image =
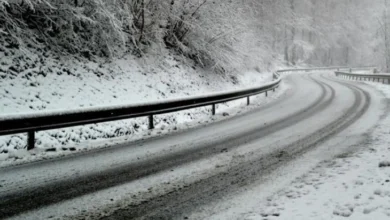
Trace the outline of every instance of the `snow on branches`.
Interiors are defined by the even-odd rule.
[[[115,57],[124,52],[130,52],[138,56],[165,48],[171,49],[193,60],[198,64],[224,73],[249,68],[271,69],[275,65],[298,65],[306,63],[317,65],[352,65],[372,56],[371,46],[365,43],[372,37],[371,31],[377,26],[368,15],[372,14],[367,8],[372,2],[368,0],[359,0],[352,2],[299,0],[237,0],[233,1],[219,0],[47,0],[0,0],[0,36],[6,36],[11,45],[18,48],[47,46],[51,50],[67,54],[81,54],[87,58],[95,56],[106,57]]]

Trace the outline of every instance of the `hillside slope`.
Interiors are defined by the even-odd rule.
[[[35,48],[25,51],[13,48],[7,44],[0,47],[0,79],[0,117],[6,117],[11,114],[20,114],[55,110],[78,109],[94,106],[105,106],[141,103],[152,101],[192,96],[221,91],[233,90],[259,85],[272,79],[272,73],[260,73],[255,70],[238,73],[234,75],[213,73],[198,67],[191,61],[166,49],[164,56],[145,56],[141,58],[129,55],[112,60],[97,58],[89,60],[85,58],[73,56],[59,56],[49,51],[42,52]],[[228,112],[234,114],[241,110],[239,106],[244,106],[245,101],[237,101],[216,106],[220,116],[210,118],[211,112],[209,107],[188,110],[156,117],[156,130],[151,132],[147,131],[147,120],[143,118],[134,119],[54,130],[37,133],[36,149],[30,153],[26,151],[26,134],[4,136],[0,136],[0,160],[7,164],[17,161],[28,160],[70,152],[111,145],[115,143],[120,143],[145,137],[159,135],[213,120],[219,120],[223,112],[226,117]]]

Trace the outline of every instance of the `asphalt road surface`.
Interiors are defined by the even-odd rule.
[[[66,157],[0,169],[0,218],[21,219],[196,219],[211,218],[221,212],[227,213],[236,206],[248,205],[253,199],[251,193],[253,186],[263,186],[259,194],[271,194],[270,177],[272,177],[271,185],[283,186],[282,182],[303,172],[305,167],[336,156],[356,150],[354,146],[364,147],[365,139],[386,110],[387,104],[382,101],[382,94],[366,84],[338,79],[330,73],[315,73],[286,75],[283,83],[290,88],[278,99],[254,110],[222,121],[160,137],[88,152]],[[244,201],[237,202],[236,197],[245,194]],[[233,219],[239,219],[239,214],[231,215]]]

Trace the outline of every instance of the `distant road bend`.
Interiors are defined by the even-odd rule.
[[[338,79],[330,72],[311,73],[287,75],[284,79],[284,83],[289,89],[278,99],[247,113],[222,121],[158,138],[136,142],[67,157],[0,169],[0,218],[23,219],[180,219],[191,217],[200,219],[218,211],[218,203],[230,196],[245,191],[255,184],[260,184],[264,175],[273,175],[276,169],[281,169],[289,163],[312,151],[324,151],[324,158],[318,158],[319,162],[329,155],[349,152],[354,140],[363,141],[385,110],[381,94],[366,84]]]

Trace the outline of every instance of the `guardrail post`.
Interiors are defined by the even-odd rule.
[[[352,69],[350,67],[349,72],[352,73]]]
[[[27,150],[31,150],[34,149],[35,145],[35,131],[30,131],[28,132],[27,143]]]
[[[148,125],[149,130],[155,129],[154,128],[154,119],[153,115],[149,115],[148,117],[149,123],[149,127]]]
[[[212,104],[212,115],[215,115],[216,113],[216,108],[215,104]]]
[[[248,96],[247,99],[247,105],[250,105],[250,96]]]
[[[266,98],[268,95],[268,91],[266,91],[265,94]]]

